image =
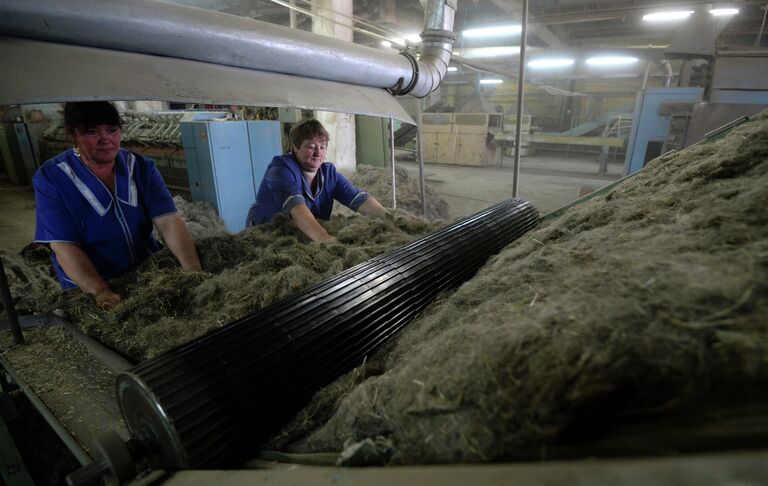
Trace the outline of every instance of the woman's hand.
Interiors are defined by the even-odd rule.
[[[120,303],[123,299],[121,295],[115,292],[108,288],[101,291],[95,294],[94,297],[97,306],[103,310],[107,311],[111,310]]]
[[[82,291],[93,296],[98,306],[106,311],[113,308],[123,300],[122,296],[114,292],[106,281],[99,275],[87,254],[77,244],[61,242],[52,242],[50,245],[55,254],[60,265],[68,277],[75,282]]]

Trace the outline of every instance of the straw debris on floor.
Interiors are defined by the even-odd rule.
[[[724,138],[658,158],[643,171],[603,195],[572,208],[506,248],[452,295],[429,309],[365,364],[325,388],[283,431],[271,440],[270,447],[300,453],[350,450],[382,444],[381,454],[366,453],[372,464],[414,464],[492,461],[545,456],[559,444],[602,438],[612,427],[668,417],[672,422],[721,406],[756,403],[762,412],[751,428],[765,427],[768,401],[768,114],[756,120],[735,129]],[[670,444],[686,441],[676,436],[663,450],[674,451]]]

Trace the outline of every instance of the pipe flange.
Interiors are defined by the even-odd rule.
[[[398,52],[408,59],[414,72],[408,85],[402,88],[403,78],[400,78],[398,84],[393,87],[388,89],[389,93],[395,96],[400,96],[405,95],[411,92],[417,84],[419,76],[419,69],[418,62],[413,55],[405,51]]]

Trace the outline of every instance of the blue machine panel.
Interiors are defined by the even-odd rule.
[[[670,117],[665,115],[659,115],[659,109],[663,103],[675,103],[696,102],[701,100],[703,93],[703,89],[698,87],[672,87],[650,89],[643,95],[638,93],[633,116],[634,121],[628,144],[625,165],[625,174],[629,174],[641,169],[645,165],[647,152],[650,146],[654,144],[660,147],[666,139],[669,131]]]
[[[275,121],[212,121],[195,119],[195,121],[182,121],[181,128],[192,199],[196,201],[207,201],[213,205],[229,231],[236,232],[243,230],[248,210],[255,200],[255,195],[268,164],[274,156],[281,153],[280,123]]]
[[[248,140],[248,130],[246,124],[242,122],[212,122],[207,124],[209,129],[215,193],[217,198],[216,207],[228,230],[234,232],[238,232],[245,228],[245,222],[250,205],[255,201],[255,192]]]
[[[711,103],[734,104],[743,104],[768,105],[768,91],[764,90],[736,90],[714,89],[709,100]]]
[[[255,190],[257,192],[265,173],[268,165],[274,156],[282,154],[282,148],[280,128],[280,123],[272,121],[248,121],[248,127],[251,158],[251,166]],[[255,201],[255,192],[254,197],[249,206]]]

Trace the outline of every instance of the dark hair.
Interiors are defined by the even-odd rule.
[[[318,137],[324,137],[326,142],[329,140],[329,133],[319,121],[314,119],[304,119],[293,126],[290,131],[290,138],[292,146],[293,147],[299,148],[303,141]]]
[[[117,110],[111,103],[104,101],[95,101],[91,102],[71,102],[65,103],[64,112],[65,130],[73,136],[76,129],[81,131],[85,129],[99,125],[121,125],[120,118]]]

